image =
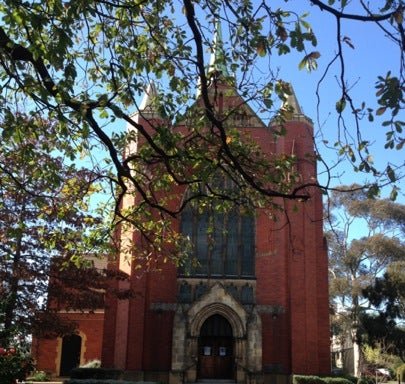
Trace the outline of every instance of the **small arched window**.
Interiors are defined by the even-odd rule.
[[[214,277],[243,278],[254,278],[255,238],[255,221],[252,213],[238,207],[233,208],[226,212],[221,212],[208,207],[203,209],[197,207],[196,201],[192,204],[188,204],[182,213],[180,228],[182,235],[188,238],[191,244],[191,250],[188,256],[191,261],[195,259],[196,263],[190,262],[179,271],[182,275]]]

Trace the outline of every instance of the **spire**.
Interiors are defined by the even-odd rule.
[[[216,72],[220,74],[225,77],[230,77],[229,73],[225,64],[225,58],[222,33],[221,23],[218,18],[215,23],[214,30],[215,30],[214,35],[212,49],[208,71],[208,75],[209,74]]]
[[[140,105],[139,107],[139,111],[143,114],[148,113],[157,113],[156,108],[156,101],[158,94],[155,85],[153,81],[151,81],[148,86],[146,90]]]
[[[216,77],[217,79],[219,78],[229,84],[233,84],[234,82],[233,76],[229,74],[227,67],[225,63],[225,57],[223,41],[221,25],[219,18],[215,21],[214,28],[214,33],[212,46],[210,59],[208,68],[206,73],[208,78]],[[196,95],[197,99],[200,96],[201,92],[200,78],[198,78],[197,87],[197,91]]]

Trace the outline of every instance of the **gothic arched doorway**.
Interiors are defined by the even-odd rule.
[[[72,335],[64,336],[62,340],[61,362],[60,365],[60,376],[68,376],[71,370],[79,366],[80,364],[81,346],[82,338],[78,335]]]
[[[234,342],[232,328],[227,319],[220,315],[214,314],[205,320],[201,328],[198,343],[198,378],[203,379],[234,379]]]

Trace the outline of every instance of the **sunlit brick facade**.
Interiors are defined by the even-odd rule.
[[[149,271],[141,275],[130,264],[124,262],[124,255],[114,265],[133,276],[128,287],[135,291],[135,298],[120,301],[111,297],[107,303],[102,358],[104,366],[124,369],[129,377],[141,380],[154,380],[173,383],[192,382],[202,379],[228,379],[239,383],[262,382],[285,379],[291,374],[327,374],[330,368],[329,343],[327,256],[322,226],[322,200],[320,190],[311,186],[305,189],[312,196],[306,201],[278,200],[285,213],[276,213],[278,220],[269,217],[265,209],[257,210],[253,219],[228,214],[227,218],[214,218],[222,228],[226,226],[227,239],[218,229],[217,241],[221,245],[204,252],[204,232],[207,219],[186,209],[174,224],[177,230],[194,240],[194,250],[200,261],[198,268],[188,274],[171,264],[162,264],[157,271]],[[265,155],[294,153],[298,159],[297,169],[302,183],[316,184],[316,162],[314,154],[313,129],[311,121],[302,113],[293,91],[287,100],[294,111],[284,125],[287,134],[275,139],[273,132],[274,126],[265,126],[229,85],[219,83],[216,89],[224,109],[243,105],[245,119],[234,123],[236,127],[254,139],[260,146]],[[156,91],[150,87],[142,105],[142,113],[135,116],[136,122],[146,127],[159,118],[150,101]],[[124,231],[121,236],[132,236]]]
[[[109,267],[128,273],[130,281],[117,281],[113,289],[130,289],[135,295],[125,299],[119,299],[113,295],[107,295],[104,320],[94,317],[93,329],[85,329],[85,318],[79,321],[82,351],[81,360],[87,360],[93,347],[100,349],[91,356],[101,357],[103,366],[123,369],[126,378],[174,384],[209,379],[224,379],[240,383],[284,383],[291,374],[327,374],[330,369],[327,253],[323,233],[321,191],[315,187],[317,178],[312,121],[303,114],[293,91],[286,101],[293,111],[284,125],[285,135],[274,136],[275,125],[265,125],[228,83],[218,81],[215,90],[223,110],[239,107],[244,118],[234,120],[235,127],[258,143],[264,155],[270,157],[275,154],[294,154],[298,160],[296,165],[301,184],[307,184],[305,191],[311,197],[304,201],[278,199],[277,203],[284,209],[270,217],[266,209],[258,209],[252,217],[245,217],[236,211],[212,219],[219,229],[214,236],[217,244],[209,252],[205,239],[207,217],[186,208],[172,226],[193,240],[195,255],[200,261],[199,267],[187,273],[170,263],[162,263],[157,271],[139,271],[137,263],[128,256],[127,246],[132,241],[139,243],[137,235],[128,230],[118,232],[122,246],[120,257]],[[156,90],[151,86],[146,93],[138,114],[134,116],[135,121],[151,132],[161,117],[152,105]],[[61,356],[49,354],[46,368],[59,373],[62,362]],[[123,202],[123,208],[136,204],[134,197],[128,195]],[[178,189],[178,201],[172,201],[173,206],[179,203],[186,193],[186,189]],[[220,72],[223,68],[215,68],[215,52],[210,67]],[[45,348],[50,351],[60,348],[56,343]],[[137,151],[135,145],[127,149],[129,154]],[[102,322],[103,331],[93,334]],[[201,105],[201,99],[197,99],[196,106]],[[38,354],[38,362],[43,358]]]

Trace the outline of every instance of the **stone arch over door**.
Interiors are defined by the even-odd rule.
[[[246,381],[246,372],[260,372],[262,363],[262,338],[260,317],[251,306],[248,314],[243,306],[228,293],[220,283],[216,283],[199,299],[190,306],[179,306],[174,317],[172,349],[172,368],[171,383],[176,383],[184,381],[193,382],[197,380],[198,346],[198,340],[201,328],[206,320],[213,315],[219,315],[225,318],[231,326],[234,340],[233,353],[235,368],[235,379],[239,384]]]
[[[241,307],[242,311],[238,314],[232,306],[222,303],[218,302],[214,302],[202,307],[199,312],[195,314],[191,310],[189,311],[190,323],[190,334],[194,337],[198,337],[200,333],[201,328],[204,322],[210,317],[216,314],[220,315],[227,319],[231,325],[234,337],[237,338],[242,338],[246,333],[246,322],[247,318],[245,310]],[[228,295],[232,300],[234,299]]]

